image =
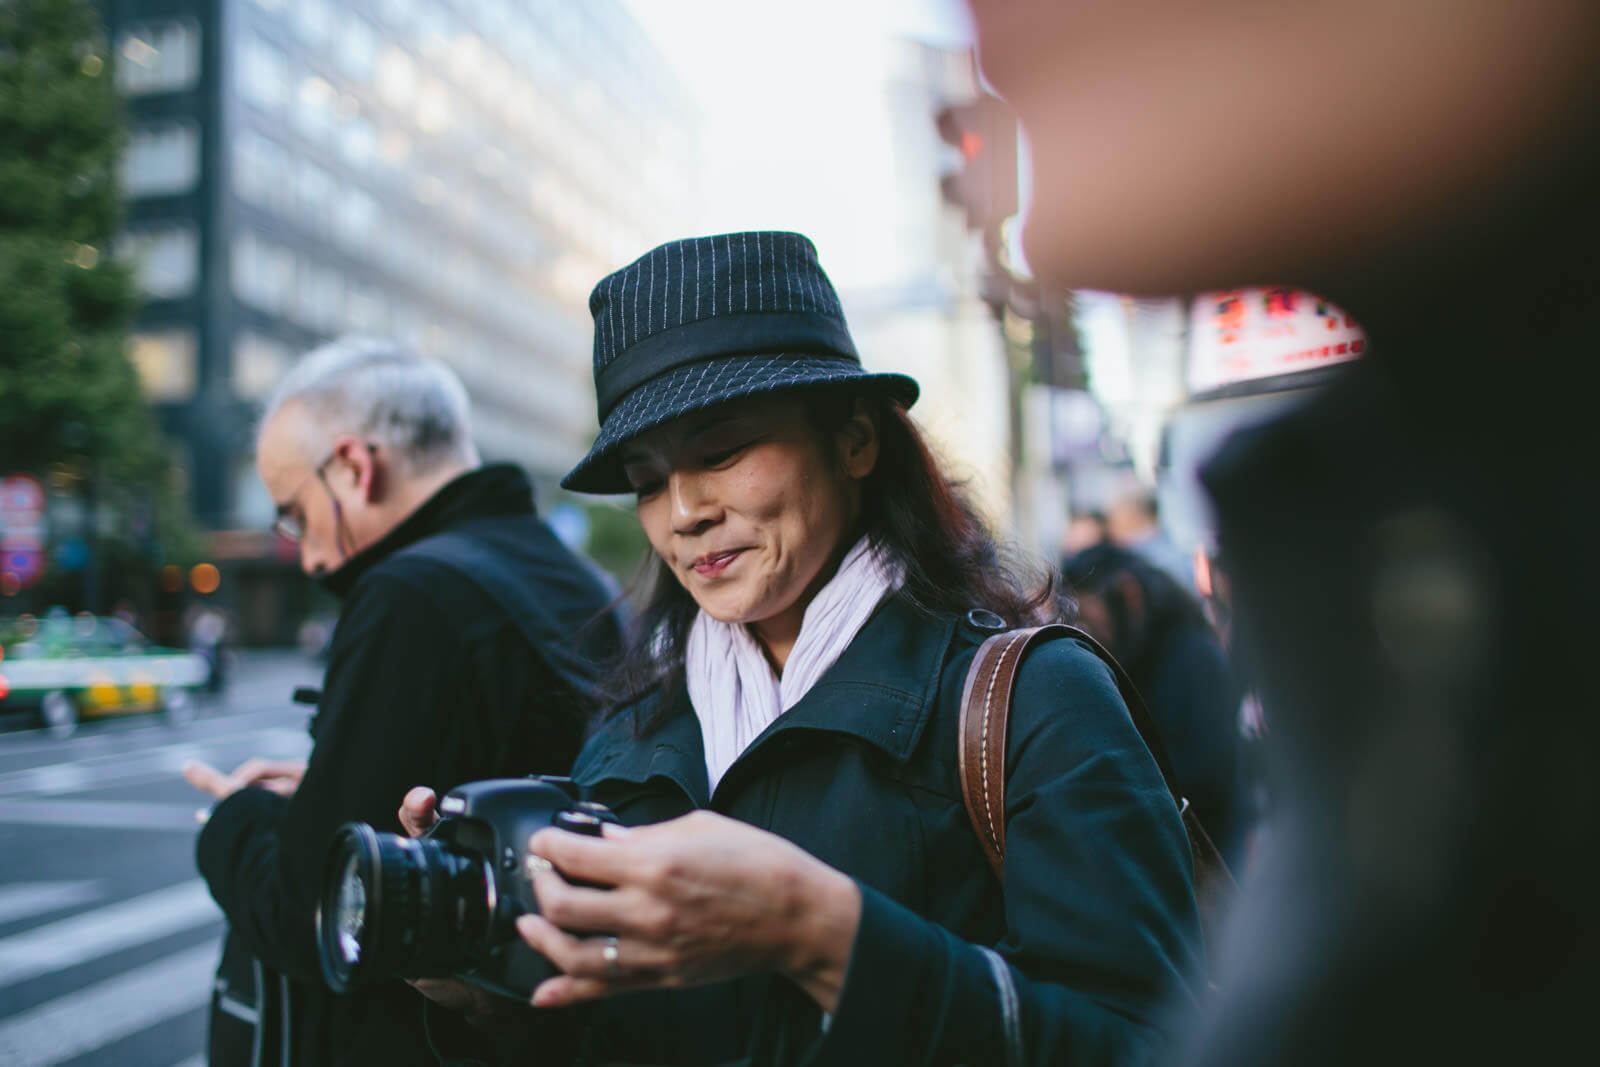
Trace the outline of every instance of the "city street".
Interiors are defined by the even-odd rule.
[[[181,780],[182,763],[195,758],[228,770],[249,756],[303,757],[310,745],[304,728],[311,709],[290,702],[294,686],[318,684],[320,666],[292,653],[241,653],[227,694],[179,729],[151,715],[83,725],[71,738],[54,741],[39,731],[0,733],[0,1064],[10,1067],[198,1067],[203,1061],[207,1003],[220,944],[221,916],[194,868],[195,812],[208,801]]]

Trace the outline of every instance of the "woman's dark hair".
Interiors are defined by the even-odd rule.
[[[1012,627],[1058,620],[1063,613],[1053,572],[1032,576],[1002,549],[974,507],[964,485],[947,477],[919,427],[900,403],[878,392],[812,389],[796,396],[821,440],[830,441],[863,402],[878,430],[879,453],[874,470],[862,481],[860,525],[856,536],[865,535],[885,560],[904,568],[904,600],[931,616],[960,616],[975,608],[991,610]],[[601,689],[605,718],[626,712],[647,694],[659,691],[662,697],[653,713],[634,724],[640,735],[646,735],[677,712],[688,634],[699,607],[666,565],[652,554],[646,561],[638,581],[640,611],[631,624],[623,652]]]

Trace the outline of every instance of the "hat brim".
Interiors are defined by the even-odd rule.
[[[679,367],[639,386],[620,401],[607,416],[589,453],[560,481],[563,489],[594,494],[615,494],[631,492],[619,455],[623,446],[638,435],[688,413],[747,396],[755,396],[814,387],[857,384],[866,389],[883,390],[909,408],[919,395],[918,383],[903,374],[869,373],[852,361],[834,357],[770,354],[725,357]]]

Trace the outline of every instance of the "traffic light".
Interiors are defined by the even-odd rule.
[[[941,188],[947,201],[964,209],[969,229],[983,231],[987,243],[998,245],[1001,223],[1018,212],[1017,119],[1008,104],[996,97],[985,93],[971,103],[946,106],[935,117],[941,138],[959,152],[957,168],[941,177]]]

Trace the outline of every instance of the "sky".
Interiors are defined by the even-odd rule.
[[[808,0],[800,4],[769,0],[623,0],[626,7],[670,62],[701,109],[704,195],[694,214],[698,233],[764,228],[795,229],[814,238],[826,267],[840,286],[881,284],[892,263],[886,244],[894,237],[891,141],[882,89],[894,57],[893,41],[902,37],[960,49],[971,40],[965,11],[959,0]]]

